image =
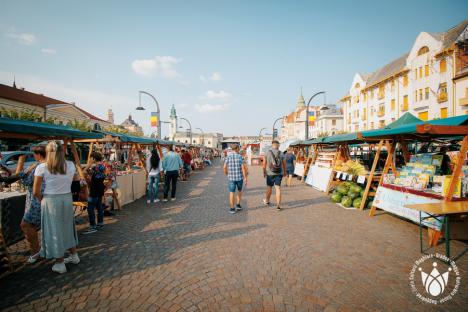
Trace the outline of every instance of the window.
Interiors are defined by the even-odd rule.
[[[395,85],[395,83],[393,79],[390,84],[391,91],[394,91]]]
[[[422,78],[423,74],[422,73],[422,67],[419,67],[419,78]]]
[[[415,75],[415,79],[416,81],[418,77],[417,73],[417,69],[414,70]]]
[[[447,67],[446,60],[445,58],[444,58],[440,60],[439,67],[440,73],[442,73],[446,72]]]
[[[206,143],[209,145],[212,143],[209,141]]]
[[[385,96],[385,85],[383,84],[382,83],[379,87],[378,95],[378,99],[383,99]]]
[[[402,111],[407,111],[408,109],[409,104],[408,101],[408,95],[404,95],[406,96],[403,96],[403,104]]]
[[[372,130],[373,128],[374,130],[374,122],[371,122],[370,126]]]
[[[355,86],[356,89],[360,88],[360,84],[358,83],[356,83]]]
[[[336,126],[336,119],[332,119],[332,126]]]
[[[428,77],[429,75],[429,66],[426,64],[424,68],[425,70],[425,76]]]
[[[418,56],[422,55],[429,52],[429,48],[426,46],[424,46],[420,48],[418,52]]]
[[[395,109],[395,99],[392,99],[391,102],[391,110],[394,111]]]
[[[363,108],[362,119],[364,122],[366,120],[367,112],[366,108]]]
[[[370,96],[372,100],[374,97],[374,91],[372,88]]]
[[[414,101],[417,102],[418,100],[418,92],[419,91],[415,90],[415,96]]]
[[[422,112],[421,111],[418,115],[418,118],[424,121],[427,121],[428,119],[428,112],[426,111]]]
[[[379,123],[379,128],[384,128],[385,126],[385,121],[384,120],[380,120]]]
[[[423,99],[423,89],[419,89],[419,100],[422,101]]]
[[[439,103],[444,102],[446,102],[448,97],[447,94],[447,83],[441,83],[439,86],[439,90],[438,101]]]
[[[440,111],[440,117],[443,118],[447,118],[448,116],[448,112],[447,108],[441,108]]]
[[[406,73],[403,77],[403,85],[405,88],[408,84],[408,76]]]
[[[428,100],[429,98],[429,90],[430,90],[427,86],[425,89],[425,99]]]
[[[363,92],[363,101],[366,102],[367,100],[367,92]]]
[[[378,117],[381,117],[385,115],[385,104],[380,104],[379,106]]]

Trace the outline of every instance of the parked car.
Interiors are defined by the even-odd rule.
[[[7,168],[12,172],[15,173],[18,162],[20,156],[25,155],[26,155],[26,157],[24,165],[24,169],[26,169],[30,166],[37,162],[35,161],[33,154],[33,153],[29,151],[4,151],[6,152],[1,152],[1,157],[0,164]]]

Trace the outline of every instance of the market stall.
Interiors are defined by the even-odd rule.
[[[163,154],[161,148],[158,144],[158,140],[151,138],[134,136],[126,134],[106,131],[95,131],[105,136],[103,138],[90,140],[79,140],[79,142],[89,143],[89,155],[94,151],[98,151],[105,155],[106,163],[112,171],[116,182],[111,189],[114,202],[117,209],[142,197],[146,194],[146,174],[144,148],[157,148],[162,156]]]
[[[402,125],[398,127],[367,131],[362,133],[363,138],[379,138],[382,144],[388,145],[388,153],[373,205],[369,213],[370,217],[374,215],[377,208],[384,210],[428,227],[429,245],[434,246],[440,238],[445,216],[429,216],[423,211],[407,207],[420,204],[426,205],[457,200],[466,200],[468,184],[468,169],[465,165],[468,145],[468,115],[460,116],[424,122],[418,122]],[[395,155],[398,148],[402,152],[404,164],[400,169],[395,164]],[[411,155],[408,151],[408,144],[417,144],[425,143],[416,154]],[[433,144],[437,143],[442,148],[432,151],[426,148],[429,143]]]
[[[0,140],[24,140],[28,142],[35,141],[37,142],[49,140],[62,140],[65,146],[70,146],[71,152],[71,156],[74,160],[75,164],[80,164],[80,158],[74,141],[81,139],[97,139],[102,138],[102,134],[81,131],[67,126],[58,125],[29,121],[12,119],[0,117]],[[0,194],[0,261],[1,271],[7,268],[11,271],[12,267],[7,247],[25,238],[24,237],[20,225],[25,209],[25,200],[26,194],[19,184],[15,184],[15,186],[2,187],[3,191]],[[83,179],[84,176],[80,166],[77,167],[78,172]]]

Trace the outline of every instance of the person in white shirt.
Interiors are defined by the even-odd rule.
[[[55,263],[51,270],[58,273],[63,273],[68,272],[64,263],[69,263],[78,264],[80,261],[76,249],[78,242],[75,225],[73,203],[71,191],[71,185],[73,180],[78,178],[76,175],[76,168],[74,163],[65,159],[64,146],[54,141],[50,141],[45,149],[47,154],[45,163],[38,165],[34,173],[35,177],[34,181],[33,192],[34,196],[41,202],[41,209],[42,213],[41,218],[42,240],[40,256],[47,259],[55,259]],[[70,251],[70,256],[64,259],[66,250]],[[43,181],[46,184],[43,193],[41,189]]]
[[[158,198],[158,194],[160,178],[160,175],[162,171],[162,163],[160,160],[159,152],[155,149],[153,149],[146,159],[146,166],[148,173],[148,182],[147,203],[150,204],[151,202],[155,203],[160,201]]]

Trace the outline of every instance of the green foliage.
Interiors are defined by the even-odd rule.
[[[128,134],[128,135],[141,137],[144,135],[141,133],[132,132],[125,128],[121,126],[116,125],[112,125],[104,129],[104,131],[112,132],[122,134]]]
[[[42,115],[38,113],[34,110],[30,109],[12,110],[8,110],[2,107],[0,107],[0,116],[3,117],[14,119],[23,120],[33,121],[37,121],[42,119]]]
[[[91,126],[89,124],[86,120],[80,121],[76,119],[72,120],[74,121],[70,121],[66,124],[69,126],[76,129],[83,131],[89,131],[91,130]]]

